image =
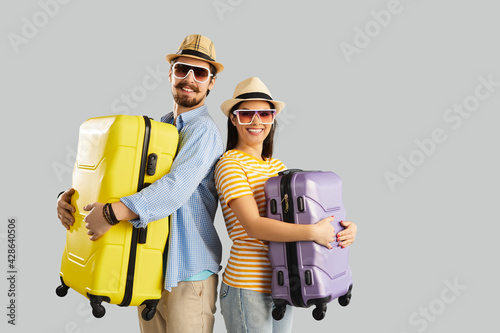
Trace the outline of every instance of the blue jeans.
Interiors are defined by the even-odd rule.
[[[220,305],[227,332],[232,333],[287,333],[291,332],[292,326],[292,306],[287,306],[284,318],[278,321],[272,319],[272,312],[274,305],[271,294],[258,292],[246,289],[231,287],[222,282],[220,293]]]

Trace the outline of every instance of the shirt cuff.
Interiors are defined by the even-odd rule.
[[[129,220],[130,223],[136,228],[144,227],[147,226],[148,221],[141,218],[142,216],[146,216],[148,215],[144,213],[145,209],[141,212],[139,208],[141,200],[144,201],[141,197],[141,193],[137,193],[127,197],[120,198],[120,201],[132,211],[140,217],[137,219]],[[142,205],[142,206],[146,206],[145,201]]]

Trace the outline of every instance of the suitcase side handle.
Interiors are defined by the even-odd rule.
[[[302,172],[304,170],[300,169],[286,169],[288,170],[281,171],[277,174],[280,176],[286,175],[289,174],[298,172]]]
[[[294,169],[289,169],[282,171],[278,172],[278,176],[282,176],[284,175],[291,174],[299,172],[322,172],[319,170],[312,170]]]

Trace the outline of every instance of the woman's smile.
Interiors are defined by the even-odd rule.
[[[258,136],[259,135],[263,133],[264,132],[264,128],[247,128],[247,131],[252,135]]]

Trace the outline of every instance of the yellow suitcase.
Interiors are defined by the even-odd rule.
[[[147,228],[135,228],[127,221],[123,221],[113,227],[96,241],[90,241],[83,219],[89,213],[82,210],[85,205],[95,202],[116,202],[121,197],[135,193],[168,173],[177,150],[178,138],[177,129],[172,125],[152,120],[145,116],[118,115],[104,117],[92,118],[83,123],[80,128],[76,162],[73,173],[73,187],[76,191],[72,198],[72,205],[76,208],[74,225],[67,231],[66,242],[62,258],[60,274],[61,284],[55,291],[61,298],[72,288],[89,299],[95,317],[101,318],[105,313],[102,301],[121,306],[135,306],[147,304],[141,316],[148,321],[154,316],[163,288],[163,255],[168,235],[170,217],[149,223]]]

